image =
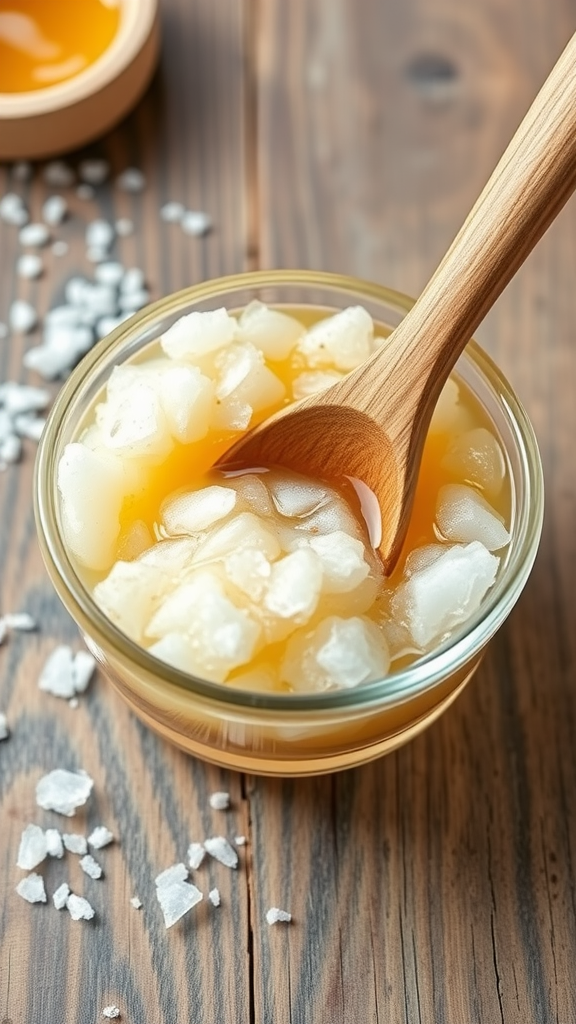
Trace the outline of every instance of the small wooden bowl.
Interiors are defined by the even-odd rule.
[[[78,147],[97,137],[123,118],[137,101],[151,78],[159,52],[159,25],[158,0],[121,0],[120,25],[110,45],[95,62],[75,76],[65,81],[45,88],[23,93],[0,93],[0,160],[45,157]]]

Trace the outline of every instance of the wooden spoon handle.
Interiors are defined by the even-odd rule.
[[[576,185],[576,39],[574,35],[537,96],[456,238],[412,310],[394,332],[394,387],[401,389],[406,379],[406,395],[398,394],[399,403],[405,400],[410,389],[413,403],[433,406],[452,366],[477,327],[502,291],[566,202]],[[404,377],[403,368],[416,363],[420,368],[421,391],[410,373]],[[378,369],[376,356],[372,370]]]

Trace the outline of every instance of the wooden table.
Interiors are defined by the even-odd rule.
[[[102,677],[75,709],[36,688],[41,664],[57,642],[78,643],[77,632],[53,595],[38,554],[31,505],[33,451],[0,478],[0,610],[28,609],[41,623],[38,635],[13,635],[0,650],[0,709],[6,712],[13,734],[0,745],[0,1024],[91,1024],[112,1003],[131,1024],[366,1024],[499,1024],[569,1024],[576,1021],[576,704],[574,582],[576,577],[575,386],[576,342],[576,205],[572,200],[477,334],[516,385],[538,432],[546,474],[547,510],[541,550],[526,591],[465,694],[424,736],[385,760],[332,777],[295,781],[243,778],[196,762],[167,746],[135,720]],[[163,51],[160,72],[136,112],[88,153],[108,157],[116,173],[132,164],[144,170],[148,188],[133,198],[104,185],[92,203],[69,196],[74,216],[60,233],[71,242],[66,258],[47,257],[48,271],[38,284],[25,285],[15,277],[16,229],[0,225],[0,320],[14,297],[30,295],[40,312],[55,304],[69,275],[92,272],[83,256],[84,221],[94,216],[133,218],[136,232],[116,245],[123,263],[144,267],[154,297],[199,280],[247,268],[301,266],[356,273],[415,295],[432,271],[545,75],[576,26],[574,4],[436,0],[163,0]],[[64,873],[96,906],[95,921],[75,923],[49,906],[27,906],[13,891],[21,875],[15,865],[20,834],[26,823],[62,824],[35,806],[34,787],[40,775],[57,766],[84,767],[96,781],[87,811],[64,823],[77,832],[103,821],[119,840],[101,854],[106,880],[85,879],[69,854]],[[205,904],[166,933],[154,894],[154,876],[184,856],[190,840],[223,829],[221,813],[209,810],[208,794],[229,789],[233,805],[224,828],[247,836],[238,873],[214,865],[202,869],[202,888],[219,885],[223,907],[211,914]],[[216,230],[204,240],[193,239],[159,220],[159,206],[171,198],[212,214]],[[0,377],[24,380],[22,353],[35,337],[0,342]],[[272,904],[292,911],[292,925],[269,927],[263,915]],[[38,172],[27,192],[36,218],[46,191]],[[50,894],[65,869],[55,861],[43,869]],[[0,191],[7,191],[11,173],[1,168]],[[128,903],[135,894],[144,902],[140,911]]]

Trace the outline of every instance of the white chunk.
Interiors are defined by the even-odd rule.
[[[68,253],[69,249],[68,243],[63,240],[56,240],[51,247],[51,251],[55,257],[63,257]]]
[[[462,484],[448,484],[439,489],[436,507],[436,523],[443,537],[450,541],[465,543],[479,541],[490,551],[498,550],[510,542],[510,534],[506,529],[502,518],[485,500],[479,493],[472,488]]]
[[[171,223],[180,222],[185,212],[185,207],[181,202],[171,201],[164,204],[160,209],[160,218],[167,223]]]
[[[278,923],[289,923],[292,919],[292,915],[288,912],[272,906],[266,913],[266,920],[269,925],[272,925]]]
[[[243,593],[256,602],[260,601],[266,590],[271,574],[271,564],[262,552],[256,549],[246,549],[234,552],[227,556],[224,563],[225,573],[228,580]]]
[[[56,769],[41,778],[36,787],[36,803],[45,810],[52,810],[70,817],[74,815],[76,809],[86,803],[93,786],[93,781],[87,773],[70,771],[63,769]]]
[[[246,505],[248,510],[253,512],[260,516],[273,516],[273,507],[270,494],[261,476],[250,473],[243,473],[239,475],[226,475],[226,483],[235,489],[238,495],[239,505]]]
[[[96,662],[93,656],[87,651],[83,650],[79,650],[74,657],[73,668],[73,676],[75,693],[85,693],[96,667]]]
[[[110,164],[104,159],[93,158],[81,161],[78,169],[81,180],[92,185],[97,185],[101,184],[108,178],[110,171]]]
[[[94,598],[97,604],[116,626],[136,642],[142,642],[147,625],[166,594],[169,583],[165,574],[157,567],[138,560],[134,562],[116,561],[107,577],[94,587]]]
[[[168,576],[174,579],[179,578],[190,566],[199,542],[196,538],[180,538],[162,541],[145,551],[137,560],[141,563],[159,569]]]
[[[104,444],[114,453],[128,457],[147,456],[166,457],[173,444],[167,421],[155,389],[143,381],[138,381],[125,388],[123,392],[97,407],[96,418]]]
[[[145,187],[146,182],[144,174],[138,168],[128,168],[116,178],[116,186],[123,191],[130,193],[140,193]]]
[[[362,306],[353,306],[344,310],[315,324],[304,336],[299,343],[297,349],[304,357],[310,368],[334,367],[338,370],[350,371],[366,360],[372,352],[374,331],[372,317]]]
[[[67,215],[68,210],[68,206],[65,199],[59,195],[55,195],[48,198],[44,203],[42,209],[42,217],[45,223],[51,226],[57,226],[61,224]]]
[[[16,271],[19,276],[25,279],[35,279],[41,276],[43,269],[43,265],[42,258],[36,254],[29,253],[23,255],[18,258],[16,266]]]
[[[124,276],[125,272],[123,265],[117,261],[108,261],[100,264],[95,270],[94,277],[96,282],[103,285],[115,287],[119,286]]]
[[[23,300],[16,300],[10,305],[9,316],[9,323],[12,330],[17,333],[29,333],[37,326],[38,318],[35,309],[31,304]]]
[[[139,290],[120,295],[118,302],[120,309],[123,313],[133,313],[141,309],[149,303],[150,299],[150,292],[146,289]]]
[[[132,524],[124,529],[119,536],[117,552],[119,561],[133,561],[148,550],[154,545],[154,539],[147,525],[141,520],[135,520]]]
[[[86,258],[90,263],[98,264],[107,260],[108,258],[108,248],[92,246],[86,249]]]
[[[79,862],[81,868],[84,872],[86,874],[93,879],[100,879],[103,874],[102,868],[90,854],[87,854],[81,858]]]
[[[418,647],[426,648],[435,640],[446,636],[449,632],[472,616],[495,579],[500,559],[492,554],[480,543],[475,541],[465,546],[456,545],[449,548],[431,564],[412,574],[409,579],[398,587],[392,603],[393,616],[400,624],[404,624]]]
[[[60,326],[67,326],[74,327],[78,326],[80,322],[78,309],[73,305],[62,305],[51,309],[46,314],[44,320],[45,327]]]
[[[232,343],[216,357],[215,364],[218,374],[215,392],[217,400],[223,401],[232,396],[238,401],[247,404],[255,411],[265,409],[282,401],[285,395],[285,386],[280,380],[264,363],[262,354],[250,343]]]
[[[269,584],[264,601],[265,608],[274,615],[284,619],[289,619],[298,624],[308,621],[317,607],[322,583],[322,564],[320,558],[310,549],[301,549],[287,555],[272,566]]]
[[[131,905],[136,909],[141,909],[143,904],[141,900],[137,897],[132,897],[130,900]]]
[[[230,793],[222,791],[218,791],[210,794],[209,801],[210,807],[215,810],[228,810],[230,806]]]
[[[155,884],[157,888],[173,884],[175,882],[185,881],[188,877],[188,872],[186,866],[180,862],[164,870],[155,877]]]
[[[87,226],[85,236],[86,247],[91,250],[91,248],[105,250],[109,249],[114,240],[115,234],[113,225],[106,221],[101,219],[97,219],[90,222]]]
[[[199,357],[215,351],[231,343],[236,334],[237,326],[236,320],[228,314],[224,307],[213,311],[203,312],[195,311],[179,319],[165,332],[161,339],[162,349],[169,358],[193,361]]]
[[[434,563],[446,550],[444,545],[440,544],[428,544],[412,550],[407,557],[404,568],[404,576],[408,578],[417,572],[426,568]]]
[[[212,221],[209,215],[201,211],[185,211],[181,219],[182,230],[187,234],[197,237],[201,237],[209,233],[212,228]]]
[[[143,269],[136,267],[132,267],[125,271],[120,286],[120,293],[127,294],[141,291],[145,286],[145,275]]]
[[[41,690],[62,698],[68,699],[74,696],[75,692],[74,666],[72,650],[68,645],[59,645],[52,652],[44,664],[37,684]]]
[[[237,846],[244,846],[246,843],[246,837],[243,835],[239,835],[235,837],[234,841]]]
[[[277,536],[271,529],[267,529],[253,513],[247,512],[237,514],[229,521],[212,531],[204,541],[199,545],[195,558],[196,563],[208,562],[218,559],[222,559],[234,552],[249,549],[258,550],[262,552],[268,560],[272,561],[279,556],[281,549]]]
[[[185,882],[175,882],[157,888],[157,898],[163,913],[166,928],[171,927],[198,903],[203,899],[202,894],[193,884]]]
[[[65,909],[68,898],[70,895],[70,889],[67,883],[63,882],[55,891],[52,898],[54,906],[57,910]]]
[[[295,378],[292,384],[292,393],[294,400],[298,400],[320,392],[343,379],[344,373],[333,370],[305,371]]]
[[[32,873],[25,878],[23,878],[16,887],[16,892],[29,903],[35,903],[39,902],[46,903],[47,900],[43,877],[36,873]]]
[[[227,839],[221,836],[208,838],[204,842],[205,848],[209,855],[224,865],[231,868],[237,868],[238,864],[238,855]]]
[[[16,416],[21,413],[35,412],[44,410],[49,405],[51,398],[49,391],[45,389],[9,381],[0,385],[0,402],[11,416]]]
[[[102,1016],[108,1019],[116,1019],[120,1017],[120,1009],[115,1005],[110,1005],[103,1008]]]
[[[460,402],[460,389],[458,383],[453,378],[449,378],[441,392],[430,423],[429,432],[433,434],[444,433],[461,433],[469,429],[472,425],[471,412]]]
[[[0,463],[5,464],[13,464],[19,461],[22,451],[22,445],[20,440],[14,433],[6,437],[0,444]]]
[[[214,386],[211,380],[200,372],[199,368],[192,366],[173,366],[166,369],[159,378],[159,395],[172,437],[181,443],[188,444],[200,439],[207,434],[212,413],[214,398]]]
[[[94,849],[101,849],[114,841],[114,837],[112,832],[104,826],[96,826],[88,837],[88,844]]]
[[[197,842],[193,842],[189,845],[187,855],[190,868],[194,870],[198,869],[204,859],[206,852],[202,843]]]
[[[72,352],[59,351],[44,345],[29,350],[24,354],[23,363],[27,369],[35,371],[45,380],[49,381],[67,375],[76,361]]]
[[[306,542],[321,560],[323,573],[322,591],[329,594],[346,593],[355,589],[369,575],[370,567],[365,558],[365,546],[361,541],[341,531],[336,531],[332,533],[319,536],[310,536],[306,538]]]
[[[501,492],[506,472],[506,465],[502,449],[495,436],[483,426],[461,434],[452,440],[441,462],[441,466],[465,482],[477,485],[490,497],[495,498]]]
[[[61,160],[56,160],[48,163],[44,168],[42,176],[46,184],[52,187],[67,187],[72,185],[75,180],[75,175],[73,170]]]
[[[65,833],[62,836],[64,848],[69,852],[82,856],[87,853],[87,841],[85,836],[74,833],[69,834]]]
[[[0,741],[8,739],[10,734],[9,729],[7,722],[6,715],[0,711]],[[0,641],[1,644],[1,638]]]
[[[28,212],[21,197],[14,193],[8,193],[0,199],[0,219],[13,226],[21,227],[27,223],[29,218]]]
[[[46,419],[42,417],[37,417],[26,414],[21,414],[15,417],[14,424],[17,432],[19,436],[38,442],[44,430],[46,423]]]
[[[238,341],[250,343],[263,353],[266,358],[272,361],[282,361],[288,358],[290,353],[304,334],[304,328],[298,320],[282,312],[270,308],[257,300],[253,300],[243,311],[239,319],[238,328]]]
[[[311,480],[290,473],[278,474],[273,472],[266,474],[266,483],[271,493],[275,508],[282,516],[290,518],[299,518],[309,515],[327,504],[332,499],[325,487]]]
[[[213,906],[216,907],[220,906],[221,902],[220,892],[219,892],[218,888],[214,888],[209,891],[208,897]]]
[[[60,494],[64,537],[72,553],[87,567],[98,570],[107,569],[113,560],[115,546],[120,530],[119,516],[124,496],[124,475],[118,462],[101,453],[92,451],[80,442],[66,445],[58,466],[58,487]]]
[[[34,824],[30,824],[22,831],[17,859],[17,866],[28,871],[35,867],[43,861],[47,855],[47,845],[46,836],[43,829]]]
[[[235,506],[237,498],[236,491],[230,488],[213,485],[198,491],[187,492],[168,499],[161,507],[161,514],[163,525],[169,535],[188,534],[194,534],[202,531],[229,515]]]
[[[67,898],[66,905],[72,919],[75,920],[91,920],[95,915],[95,911],[89,902],[84,898],[71,893]]]
[[[209,426],[214,430],[235,431],[239,431],[246,430],[250,423],[253,413],[253,409],[248,403],[244,402],[238,397],[233,394],[224,400],[216,400],[213,409],[212,415]]]
[[[58,830],[53,828],[51,828],[46,830],[45,834],[46,840],[47,854],[58,859],[62,858],[64,854],[64,848],[62,838]]]
[[[115,229],[118,236],[123,237],[130,236],[134,230],[133,222],[128,218],[121,218],[115,221]]]
[[[301,630],[288,641],[284,661],[281,667],[281,678],[296,691],[321,691],[334,688],[351,688],[367,682],[385,677],[389,668],[390,660],[386,642],[375,624],[368,619],[357,617],[345,619],[334,616],[323,620],[312,633]]]
[[[19,233],[19,241],[21,245],[28,247],[43,247],[50,241],[50,232],[47,226],[41,223],[30,223],[22,227]]]

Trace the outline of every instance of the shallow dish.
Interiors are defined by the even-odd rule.
[[[39,158],[57,154],[84,144],[99,136],[124,117],[137,101],[149,82],[158,58],[160,33],[159,26],[158,0],[119,0],[120,12],[119,27],[111,43],[94,62],[74,76],[56,84],[28,92],[0,92],[0,159]]]
[[[279,271],[248,274],[207,282],[170,296],[146,308],[107,337],[84,359],[58,394],[38,451],[35,482],[35,509],[41,549],[52,583],[112,682],[137,715],[168,740],[203,759],[240,770],[273,775],[308,775],[337,770],[366,762],[400,746],[433,722],[461,692],[481,660],[486,644],[507,617],[527,579],[537,551],[543,516],[542,470],[534,434],[526,414],[500,371],[476,343],[470,342],[455,371],[482,404],[506,452],[512,495],[511,540],[498,577],[477,614],[444,644],[409,667],[356,689],[303,695],[250,693],[194,678],[160,662],[117,630],[98,608],[78,574],[63,540],[55,475],[64,445],[75,439],[91,405],[115,365],[128,359],[185,313],[222,307],[238,309],[256,297],[271,305],[315,305],[332,312],[356,303],[364,305],[377,322],[393,329],[412,304],[410,299],[380,286],[347,277],[303,271]]]

